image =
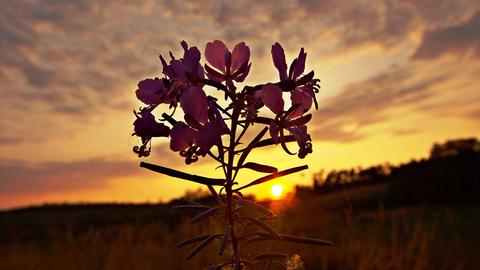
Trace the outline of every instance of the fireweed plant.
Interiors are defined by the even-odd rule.
[[[279,72],[279,81],[244,87],[240,91],[235,84],[244,82],[251,68],[249,47],[243,42],[239,43],[230,51],[222,41],[207,42],[204,55],[208,63],[200,65],[201,54],[197,47],[189,47],[185,41],[181,42],[183,57],[178,59],[171,53],[169,62],[160,54],[160,59],[163,66],[163,77],[139,81],[136,97],[146,105],[135,112],[134,134],[141,138],[141,145],[132,149],[140,157],[149,156],[153,137],[170,137],[170,149],[184,158],[187,165],[193,163],[202,157],[208,156],[217,162],[224,173],[224,178],[217,179],[194,175],[157,165],[141,162],[140,166],[162,174],[206,185],[219,205],[212,207],[189,201],[175,208],[200,211],[190,222],[196,223],[211,217],[224,224],[224,231],[190,238],[179,243],[178,247],[192,244],[196,245],[185,258],[190,259],[214,240],[219,239],[218,254],[228,258],[208,269],[254,269],[262,264],[265,270],[273,263],[285,261],[288,255],[272,252],[253,256],[240,248],[251,243],[267,240],[285,241],[325,246],[332,245],[327,241],[289,235],[279,233],[265,223],[275,215],[266,207],[243,197],[242,193],[246,188],[307,169],[306,165],[279,171],[273,166],[247,161],[249,154],[256,149],[279,144],[288,155],[296,155],[302,159],[312,151],[311,138],[307,131],[307,124],[313,116],[308,113],[312,106],[318,107],[315,95],[319,89],[319,80],[314,78],[314,72],[305,72],[306,53],[302,47],[297,58],[287,67],[284,51],[279,42],[273,45],[271,51],[274,65]],[[250,169],[267,175],[243,185],[239,185],[237,178],[239,170]],[[161,118],[157,120],[153,113],[162,104],[166,105]],[[223,101],[206,94],[207,87],[216,93]],[[286,144],[293,142],[299,146],[295,154]],[[250,129],[252,139],[247,143],[241,141]],[[290,98],[291,106],[286,106],[284,96]],[[179,115],[179,104],[183,112]]]

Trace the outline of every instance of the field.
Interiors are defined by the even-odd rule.
[[[387,183],[354,188],[327,194],[315,194],[271,202],[273,208],[279,215],[270,224],[282,232],[334,241],[334,247],[318,247],[294,245],[272,241],[258,242],[248,248],[252,251],[281,251],[299,255],[306,269],[480,269],[480,259],[474,252],[480,248],[480,205],[475,202],[449,203],[427,203],[403,205],[390,205],[385,198]],[[209,220],[201,224],[189,225],[189,215],[172,210],[169,205],[66,205],[24,209],[0,213],[0,269],[16,270],[43,269],[202,269],[222,259],[217,254],[219,242],[214,242],[191,260],[185,262],[184,257],[193,246],[176,249],[175,244],[183,239],[200,234],[223,232],[215,220]],[[304,269],[299,267],[289,269]]]

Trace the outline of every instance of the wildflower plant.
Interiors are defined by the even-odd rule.
[[[181,42],[183,56],[177,59],[170,51],[170,62],[160,55],[164,76],[160,78],[146,79],[139,82],[136,97],[146,105],[134,112],[136,117],[133,134],[141,138],[141,145],[133,147],[133,151],[141,158],[150,155],[152,137],[170,138],[170,149],[180,155],[187,165],[207,156],[218,162],[225,176],[220,179],[194,175],[158,165],[142,162],[140,166],[162,174],[206,185],[218,204],[212,207],[189,201],[175,208],[195,210],[200,212],[191,219],[191,223],[196,223],[211,217],[224,224],[224,231],[195,237],[182,241],[178,246],[197,244],[185,258],[190,259],[214,240],[219,239],[218,254],[224,257],[224,261],[208,269],[253,269],[263,263],[267,269],[272,262],[289,258],[286,254],[271,252],[254,256],[242,250],[244,246],[255,242],[267,240],[285,241],[324,246],[332,245],[327,241],[283,234],[279,233],[266,223],[274,214],[265,206],[245,198],[242,193],[246,188],[307,169],[306,165],[278,171],[276,167],[247,160],[254,149],[280,145],[287,154],[296,155],[302,159],[312,152],[311,138],[306,127],[313,116],[307,112],[313,107],[318,108],[315,95],[319,89],[319,80],[314,77],[314,71],[305,72],[306,53],[302,47],[298,56],[287,66],[284,51],[279,42],[273,45],[271,51],[274,65],[279,72],[279,80],[251,86],[245,86],[240,90],[236,85],[243,82],[249,74],[251,68],[249,47],[243,42],[239,43],[230,51],[222,41],[207,42],[204,55],[207,62],[202,67],[200,50],[196,47],[189,47],[185,41]],[[239,172],[246,169],[253,170],[267,175],[242,185],[237,177]],[[287,143],[296,143],[298,150],[293,152]],[[157,119],[153,113],[160,110],[161,118]],[[245,137],[254,138],[245,143]],[[288,106],[285,100],[288,96],[290,101]],[[209,89],[213,95],[206,95]]]

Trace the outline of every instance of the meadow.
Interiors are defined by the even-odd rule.
[[[474,252],[480,247],[480,218],[480,206],[474,203],[465,203],[453,205],[425,204],[396,207],[385,207],[382,202],[388,184],[380,184],[306,198],[292,198],[271,203],[280,215],[270,224],[284,232],[330,240],[334,242],[334,247],[317,247],[287,244],[272,241],[252,244],[251,250],[268,250],[283,251],[299,255],[306,269],[480,269],[480,260]],[[190,269],[201,269],[220,260],[216,252],[219,243],[214,243],[189,261],[183,260],[191,247],[176,248],[174,244],[188,237],[221,229],[214,220],[194,226],[189,223],[189,215],[180,214],[162,205],[124,205],[96,206],[49,206],[1,214],[0,269]]]
[[[434,146],[429,158],[383,169],[378,166],[360,170],[350,170],[331,172],[322,183],[316,178],[312,187],[297,187],[296,193],[281,199],[261,202],[273,210],[278,216],[269,222],[272,227],[283,233],[328,240],[334,243],[332,247],[311,246],[275,241],[261,241],[248,244],[247,255],[267,251],[285,252],[293,257],[288,266],[283,262],[269,269],[380,269],[390,270],[413,269],[480,269],[480,257],[476,254],[480,247],[480,180],[478,168],[480,161],[480,142],[471,139],[453,141]],[[85,269],[203,269],[222,260],[217,251],[221,241],[215,240],[189,261],[183,259],[196,244],[176,248],[176,243],[193,236],[223,232],[223,227],[214,218],[192,225],[189,220],[196,213],[173,210],[171,206],[179,204],[181,200],[175,200],[167,204],[103,204],[47,205],[0,212],[0,270]],[[207,205],[213,202],[205,197],[197,197],[197,201]]]

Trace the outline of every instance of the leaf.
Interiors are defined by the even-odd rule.
[[[262,214],[269,217],[273,217],[273,212],[267,208],[250,200],[243,199],[239,199],[237,202],[238,204],[253,210]]]
[[[291,235],[281,234],[282,238],[286,241],[299,243],[315,245],[322,246],[331,246],[334,244],[333,243],[329,241],[311,238],[302,237],[296,236]]]
[[[256,256],[252,259],[250,261],[262,260],[267,259],[285,259],[289,256],[288,255],[284,253],[270,252],[268,253],[264,253]]]
[[[139,166],[159,173],[178,178],[198,183],[206,185],[218,185],[223,186],[225,182],[225,179],[217,179],[200,176],[189,174],[179,171],[158,165],[148,163],[144,162],[141,162]]]
[[[260,141],[268,130],[268,127],[264,127],[256,137],[255,135],[255,137],[244,150],[238,161],[237,166],[237,167],[241,167],[243,164],[243,163],[250,152],[254,147],[257,142]]]
[[[272,138],[270,138],[268,139],[262,140],[257,143],[255,147],[257,148],[259,147],[263,147],[273,145],[275,145],[279,143],[275,143]],[[295,142],[296,140],[293,135],[287,135],[283,138],[285,142],[285,143],[290,142]]]
[[[223,263],[222,263],[210,266],[208,269],[209,270],[220,270],[225,266],[232,264],[232,262],[225,262]]]
[[[267,173],[274,173],[278,172],[278,169],[274,167],[257,163],[253,162],[248,162],[241,166],[243,167],[240,168],[245,168],[260,172]]]
[[[210,216],[215,214],[217,210],[221,208],[221,206],[217,206],[209,209],[197,215],[190,220],[191,224],[197,223],[198,222]]]
[[[210,209],[210,207],[202,205],[178,205],[171,207],[176,210],[201,210]]]
[[[240,216],[239,219],[244,219],[248,220],[251,223],[258,226],[259,227],[267,232],[273,237],[277,240],[282,240],[282,238],[280,234],[278,233],[272,228],[266,224],[250,216]]]
[[[314,75],[314,71],[312,69],[312,71],[305,75],[299,79],[297,81],[297,85],[303,85],[309,82],[313,79]]]
[[[264,117],[257,117],[253,119],[253,122],[267,125],[271,125],[269,124],[271,123],[273,119],[268,118]]]
[[[193,249],[190,252],[185,258],[187,260],[188,260],[194,256],[206,246],[216,237],[213,235],[211,235],[204,240],[198,245]]]
[[[204,240],[212,235],[200,235],[202,236],[197,236],[190,238],[184,240],[176,244],[177,248],[193,243]]]
[[[223,205],[223,202],[216,191],[213,187],[214,186],[208,185],[207,186],[212,195],[216,199],[219,204]]]
[[[241,263],[239,254],[237,253],[235,257],[236,258],[234,268],[234,270],[241,270]]]
[[[305,165],[301,166],[295,167],[288,169],[272,174],[259,178],[255,180],[250,183],[239,188],[235,189],[235,191],[238,191],[246,188],[251,186],[260,184],[276,178],[280,177],[294,173],[307,169],[308,169],[308,165]]]
[[[272,259],[269,259],[265,265],[263,269],[265,270],[269,270],[272,262]]]
[[[232,228],[232,226],[231,225],[227,225],[225,229],[222,242],[219,248],[218,254],[221,256],[222,256],[227,246],[230,236]]]
[[[300,126],[304,125],[310,121],[312,117],[312,114],[308,114],[301,117],[290,121],[289,124],[293,126]]]

